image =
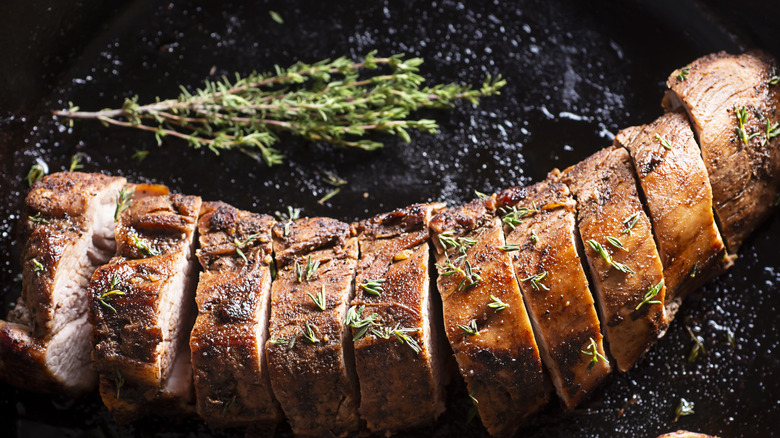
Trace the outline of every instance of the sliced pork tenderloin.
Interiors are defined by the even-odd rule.
[[[475,200],[463,206],[447,209],[434,217],[430,224],[436,249],[438,276],[437,285],[441,295],[445,330],[462,375],[475,402],[481,421],[492,436],[512,436],[525,421],[548,403],[550,389],[544,373],[539,351],[513,268],[510,256],[514,248],[506,246],[501,220],[496,215],[496,200],[493,196],[483,200]]]
[[[777,65],[774,59],[762,52],[751,52],[735,55],[721,52],[705,56],[672,73],[667,81],[668,90],[663,105],[672,110],[682,107],[687,112],[699,143],[712,188],[713,203],[723,237],[730,252],[735,254],[746,237],[768,217],[780,194],[780,99],[780,85],[769,80],[776,74]]]
[[[624,129],[616,136],[615,144],[630,151],[648,210],[662,263],[666,290],[665,302],[670,320],[685,297],[726,268],[728,264],[725,247],[713,215],[712,192],[707,171],[686,116],[681,111],[664,114],[651,124]]]
[[[275,222],[272,217],[243,211],[221,202],[209,202],[203,204],[198,225],[200,247],[198,255],[202,268],[196,293],[198,316],[190,338],[190,345],[198,414],[212,427],[232,427],[263,426],[271,431],[282,419],[281,410],[272,393],[264,348],[268,335],[268,321],[270,309],[272,249],[271,228]]]
[[[571,410],[587,397],[612,370],[604,351],[601,328],[580,255],[581,248],[576,227],[576,204],[565,185],[549,179],[527,188],[510,188],[499,194],[498,199],[506,234],[506,244],[518,249],[509,253],[526,303],[544,364],[549,372],[558,395],[567,410]]]
[[[115,251],[114,230],[114,217],[117,195],[126,182],[124,178],[74,172],[64,172],[46,176],[35,184],[26,198],[25,244],[22,251],[23,287],[20,299],[5,321],[0,321],[0,374],[4,380],[18,387],[41,392],[62,392],[79,395],[95,388],[98,378],[90,365],[91,345],[87,320],[87,286],[95,269],[109,260]]]
[[[117,256],[94,273],[89,288],[89,319],[92,326],[93,356],[94,364],[100,375],[100,390],[103,401],[118,423],[125,423],[157,410],[172,413],[189,413],[192,409],[192,380],[188,342],[195,315],[194,295],[197,278],[197,266],[194,251],[195,230],[201,203],[200,197],[168,194],[166,187],[141,185],[136,187],[117,223]]]
[[[292,427],[293,433],[300,436],[344,436],[357,431],[360,423],[358,415],[359,393],[357,377],[355,373],[352,338],[345,321],[348,306],[353,294],[353,281],[358,255],[357,239],[350,236],[349,226],[343,222],[327,218],[305,218],[277,224],[273,227],[273,245],[279,270],[271,288],[272,305],[269,326],[270,339],[265,343],[269,374],[273,391]]]
[[[653,238],[652,229],[638,194],[632,161],[627,151],[621,148],[606,148],[564,171],[560,178],[569,187],[577,202],[578,231],[582,239],[601,318],[603,330],[612,356],[619,370],[625,372],[654,344],[661,333],[665,332],[668,322],[665,310],[665,289],[662,264]]]
[[[355,278],[356,291],[351,310],[360,316],[350,321],[354,342],[356,367],[360,385],[360,415],[373,433],[389,433],[402,429],[431,423],[445,410],[445,387],[448,382],[443,331],[440,325],[438,305],[439,298],[432,294],[430,286],[429,264],[428,225],[431,215],[442,208],[444,204],[417,204],[365,220],[353,225],[353,229],[359,240],[360,255]],[[371,318],[372,323],[365,327],[356,321],[361,318]]]

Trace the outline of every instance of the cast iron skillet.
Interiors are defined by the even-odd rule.
[[[611,3],[533,0],[518,2],[281,2],[250,4],[244,1],[162,2],[144,1],[117,3],[88,0],[72,5],[34,0],[9,6],[0,34],[5,55],[0,65],[0,197],[0,280],[6,310],[20,291],[17,234],[20,206],[27,188],[22,179],[36,158],[43,158],[53,171],[63,169],[76,151],[89,155],[85,170],[124,175],[135,181],[155,181],[209,200],[224,200],[244,209],[271,213],[288,205],[303,207],[305,214],[354,220],[416,202],[439,200],[456,204],[472,198],[474,189],[485,192],[540,180],[553,167],[566,167],[611,143],[611,137],[622,127],[649,122],[662,113],[659,104],[668,72],[708,52],[758,47],[780,56],[780,32],[774,21],[780,8],[759,0],[699,3],[689,0]],[[377,152],[341,151],[284,138],[288,162],[271,170],[235,152],[216,157],[172,141],[158,149],[149,136],[84,121],[71,129],[52,119],[50,112],[72,100],[86,110],[119,105],[124,97],[137,93],[142,101],[175,95],[179,84],[194,88],[213,71],[214,76],[343,55],[358,57],[375,48],[382,54],[403,52],[424,57],[423,74],[432,82],[457,81],[478,84],[486,74],[502,73],[509,83],[501,96],[484,100],[480,108],[462,105],[451,111],[422,114],[440,121],[439,135],[412,135],[411,145],[387,137],[387,148]],[[687,301],[666,335],[630,373],[611,375],[592,398],[571,414],[563,414],[555,401],[520,434],[526,436],[653,436],[683,427],[726,437],[775,435],[780,417],[780,374],[777,288],[780,283],[780,216],[775,215],[747,241],[734,268]],[[5,436],[181,436],[230,433],[211,431],[197,421],[148,420],[128,428],[115,427],[96,395],[75,400],[59,396],[41,396],[0,385],[0,429]],[[467,397],[461,380],[450,384],[448,410],[436,425],[400,434],[404,436],[486,436],[478,421],[466,425]],[[340,194],[322,206],[315,202],[330,189],[322,180],[321,170],[334,171],[349,181]],[[693,343],[686,326],[703,336],[706,353],[692,364],[686,360]],[[674,410],[681,397],[695,402],[695,414],[673,423]],[[151,149],[149,157],[140,164],[129,158],[135,149]],[[269,9],[279,12],[285,24],[270,20]],[[736,345],[725,341],[732,332]]]

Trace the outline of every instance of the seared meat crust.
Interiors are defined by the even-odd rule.
[[[359,240],[360,253],[355,282],[357,290],[352,304],[353,308],[363,308],[363,318],[376,313],[376,321],[366,333],[354,342],[356,368],[360,383],[361,394],[360,415],[372,432],[388,432],[433,422],[444,410],[444,392],[447,379],[441,344],[444,335],[437,323],[437,310],[432,301],[429,272],[428,222],[432,213],[441,209],[443,204],[417,204],[356,223],[352,227]],[[374,292],[363,286],[381,279],[381,291]],[[352,335],[357,336],[360,329],[352,328]],[[396,330],[392,333],[386,333],[381,330]],[[409,338],[400,337],[395,334],[401,333]]]
[[[216,427],[237,427],[253,425],[263,425],[271,428],[282,419],[281,410],[273,395],[267,369],[265,353],[270,302],[272,250],[271,229],[275,222],[270,216],[241,211],[225,203],[213,202],[203,204],[198,225],[200,245],[198,257],[204,270],[200,275],[196,296],[198,316],[190,338],[194,382],[197,398],[197,412],[209,424]]]
[[[670,319],[685,296],[728,267],[723,261],[726,256],[725,247],[714,219],[712,203],[712,192],[706,168],[687,119],[683,113],[675,112],[666,114],[650,124],[625,129],[616,136],[615,144],[626,148],[631,152],[637,176],[643,191],[664,269],[663,275],[667,292],[665,302],[670,311]],[[672,149],[665,148],[660,139],[668,141]]]
[[[735,253],[746,237],[767,218],[780,193],[780,135],[770,138],[773,126],[780,121],[780,86],[768,83],[777,65],[772,58],[761,52],[751,52],[735,55],[720,52],[702,57],[685,67],[672,73],[666,82],[669,90],[663,104],[670,110],[682,106],[687,112],[698,140],[711,183],[714,207],[719,221],[721,233],[730,252]]]
[[[325,218],[303,218],[288,224],[280,222],[273,227],[273,247],[277,255],[278,271],[272,286],[272,304],[269,330],[270,338],[265,345],[272,388],[296,435],[307,436],[344,436],[357,430],[359,426],[358,411],[359,393],[352,350],[352,341],[344,321],[348,305],[353,293],[353,279],[358,256],[358,241],[350,235],[349,225],[336,220]],[[315,298],[323,305],[321,309]]]
[[[117,225],[117,256],[95,272],[89,287],[89,320],[92,325],[93,357],[95,367],[100,374],[100,386],[102,399],[118,422],[129,422],[161,405],[173,410],[190,410],[192,390],[188,340],[195,317],[194,291],[196,280],[196,271],[193,248],[196,223],[201,205],[201,198],[176,194],[162,195],[160,186],[137,186],[129,208],[120,215]],[[187,358],[183,363],[177,358]]]
[[[545,405],[549,398],[549,385],[545,377],[539,352],[513,269],[509,252],[502,248],[505,244],[500,218],[495,215],[496,201],[494,196],[484,200],[475,200],[463,206],[447,209],[433,218],[430,225],[437,251],[438,286],[442,300],[445,331],[470,394],[478,401],[476,405],[482,422],[492,436],[511,436],[532,415]],[[448,262],[465,271],[467,261],[477,277],[466,278],[464,273],[446,274],[453,269],[447,266]],[[497,300],[507,306],[499,311],[489,306]],[[461,247],[445,244],[448,239],[454,239]]]
[[[504,190],[498,197],[504,216],[507,245],[515,245],[520,249],[511,252],[511,257],[529,313],[545,366],[566,409],[571,410],[589,395],[611,370],[610,363],[605,359],[600,325],[578,249],[579,243],[575,223],[576,205],[566,186],[548,179],[526,189],[517,187]],[[520,221],[511,227],[506,215],[513,212]]]
[[[607,148],[600,151],[565,171],[561,178],[569,187],[577,202],[578,229],[585,251],[609,349],[620,371],[627,371],[655,342],[668,325],[664,303],[666,289],[664,285],[663,268],[653,237],[651,226],[642,206],[633,172],[633,164],[627,151],[621,148]],[[594,242],[611,258],[610,262],[587,242]],[[654,296],[645,299],[648,293]],[[620,271],[620,266],[628,272]]]

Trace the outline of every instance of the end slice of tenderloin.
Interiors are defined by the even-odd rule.
[[[351,336],[344,322],[349,302],[353,294],[353,279],[358,256],[357,238],[351,237],[348,224],[330,218],[304,218],[290,222],[276,224],[273,228],[273,247],[277,255],[278,271],[271,290],[272,303],[269,330],[270,338],[265,345],[272,388],[295,434],[301,436],[346,436],[359,428],[358,408],[359,402],[358,382],[354,367],[353,348]]]
[[[355,359],[361,394],[359,411],[369,430],[375,433],[387,433],[432,422],[445,410],[446,360],[443,346],[444,338],[439,322],[438,298],[432,296],[429,271],[429,235],[428,224],[431,214],[441,209],[444,204],[417,204],[365,220],[353,225],[353,229],[359,240],[360,255],[355,278],[356,292],[347,322],[352,328],[355,352]]]
[[[475,400],[481,421],[492,436],[512,436],[527,419],[546,405],[549,399],[550,387],[543,370],[540,354],[512,265],[510,248],[506,246],[501,221],[495,214],[496,200],[494,196],[484,200],[475,200],[466,205],[445,210],[434,217],[430,224],[437,252],[438,286],[442,301],[445,331],[470,394]]]
[[[89,288],[89,320],[92,325],[93,360],[100,377],[100,392],[104,403],[117,421],[121,423],[132,421],[155,410],[163,410],[167,413],[189,413],[192,409],[192,380],[188,340],[195,317],[194,295],[197,276],[197,269],[194,248],[195,229],[201,204],[199,197],[168,194],[166,187],[139,185],[126,203],[117,223],[117,256],[94,273]]]
[[[681,111],[664,114],[651,124],[624,129],[616,136],[615,144],[630,151],[650,216],[662,263],[666,289],[665,301],[671,318],[684,298],[727,267],[726,250],[713,216],[711,188],[705,165],[686,116]]]
[[[96,268],[109,260],[115,250],[113,217],[118,193],[125,183],[125,178],[75,172],[64,172],[46,176],[35,184],[26,198],[25,244],[22,251],[23,287],[20,299],[5,321],[0,321],[0,374],[4,380],[18,387],[41,392],[62,392],[80,394],[94,389],[98,380],[90,365],[91,345],[87,320],[87,288],[89,280]]]
[[[665,309],[665,289],[662,264],[654,240],[650,223],[644,211],[637,189],[632,160],[627,151],[621,148],[606,148],[564,171],[560,179],[568,185],[577,202],[578,228],[585,252],[609,350],[620,371],[626,372],[655,342],[668,325]]]
[[[736,55],[721,52],[702,57],[685,67],[672,73],[666,83],[670,90],[663,101],[668,110],[683,107],[689,116],[700,145],[703,158],[711,182],[714,206],[722,235],[730,252],[735,253],[746,237],[767,218],[778,199],[780,184],[780,110],[780,84],[770,84],[770,79],[776,70],[776,61],[762,52],[752,52]]]
[[[593,390],[611,371],[602,343],[602,334],[594,303],[579,253],[579,241],[576,228],[576,204],[565,185],[549,179],[526,188],[515,187],[505,190],[498,197],[505,226],[507,244],[518,249],[510,253],[544,362],[558,394],[567,410],[571,410],[588,396]]]
[[[282,420],[281,410],[272,393],[265,352],[265,344],[268,337],[268,322],[270,310],[272,249],[271,228],[275,222],[272,217],[243,211],[221,202],[208,202],[203,204],[198,225],[200,245],[198,256],[203,269],[200,275],[196,295],[198,314],[190,339],[197,412],[209,425],[222,428],[232,427],[263,426],[271,429]]]

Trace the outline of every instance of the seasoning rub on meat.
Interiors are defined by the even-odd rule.
[[[271,216],[242,211],[222,202],[208,202],[203,204],[198,225],[200,248],[197,253],[203,270],[200,274],[196,295],[198,314],[190,339],[194,383],[197,400],[197,412],[208,424],[217,427],[261,427],[272,430],[282,419],[282,413],[272,391],[268,374],[265,346],[270,309],[272,249],[271,240],[271,228],[275,222]]]
[[[359,428],[359,395],[354,365],[352,338],[345,321],[349,302],[353,295],[353,281],[358,255],[357,238],[351,237],[349,226],[345,223],[330,218],[301,218],[275,224],[273,231],[273,243],[278,272],[272,286],[272,307],[269,330],[270,338],[266,343],[269,371],[273,390],[295,434],[301,436],[345,436]]]
[[[524,189],[518,187],[505,190],[498,197],[502,209],[507,244],[519,248],[511,253],[514,269],[527,305],[542,357],[558,394],[565,408],[571,410],[589,395],[611,370],[602,342],[601,328],[578,250],[579,244],[575,219],[576,205],[567,187],[552,178]]]
[[[18,387],[44,392],[62,392],[81,394],[94,389],[98,379],[91,367],[90,327],[87,321],[87,286],[95,269],[108,261],[115,251],[114,220],[118,194],[126,182],[124,178],[74,172],[49,175],[37,182],[26,197],[26,210],[23,215],[26,239],[22,254],[23,275],[22,294],[6,321],[0,321],[0,373],[6,381]]]
[[[484,199],[477,199],[463,206],[447,209],[433,218],[430,225],[436,250],[438,277],[437,283],[442,300],[445,331],[464,379],[482,422],[490,434],[498,436],[512,436],[524,422],[548,402],[549,392],[533,330],[515,277],[510,254],[515,253],[517,248],[505,242],[501,219],[496,216],[496,197],[491,196]]]
[[[355,281],[356,291],[347,321],[352,328],[355,350],[355,359],[361,394],[360,414],[371,431],[378,433],[396,431],[410,426],[431,423],[445,410],[446,361],[443,346],[443,333],[439,325],[438,297],[431,291],[429,273],[428,224],[431,214],[441,209],[444,204],[417,204],[353,224],[353,231],[358,237],[360,252]]]
[[[780,201],[780,84],[774,60],[757,51],[740,55],[710,54],[673,73],[664,105],[671,110],[650,124],[628,128],[618,134],[613,145],[530,187],[514,187],[449,209],[438,203],[417,204],[348,225],[336,219],[287,217],[280,222],[217,202],[201,205],[200,197],[171,194],[162,185],[125,186],[125,179],[68,172],[44,177],[28,195],[22,298],[0,327],[0,377],[16,386],[38,391],[82,393],[94,387],[98,373],[102,400],[119,423],[150,414],[193,414],[193,373],[198,412],[211,427],[246,427],[250,435],[272,432],[284,415],[297,436],[358,436],[369,433],[386,435],[434,421],[443,411],[449,352],[441,334],[446,337],[480,420],[492,436],[511,436],[549,401],[554,388],[566,411],[582,404],[613,369],[629,370],[664,332],[683,299],[704,282],[729,267],[736,249]],[[200,234],[200,283],[194,254],[196,224]],[[430,251],[434,250],[436,271],[431,273]],[[435,274],[439,295],[430,287]]]
[[[196,283],[195,232],[201,201],[199,197],[170,194],[165,186],[135,185],[133,195],[123,199],[116,227],[117,256],[94,273],[88,290],[89,320],[92,326],[93,362],[99,374],[101,398],[117,422],[125,423],[158,409],[168,413],[192,411],[192,372],[188,342],[196,312],[194,297]]]

